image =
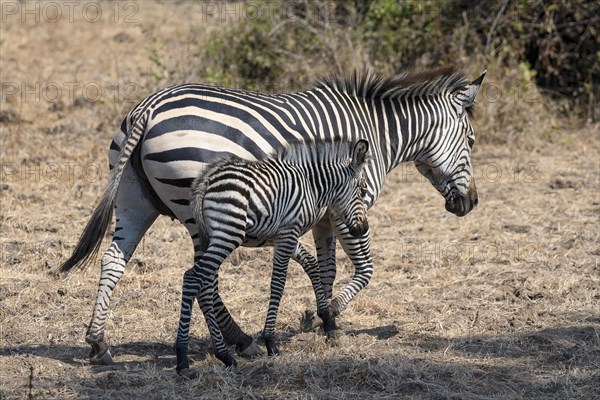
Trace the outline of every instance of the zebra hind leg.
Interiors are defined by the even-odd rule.
[[[261,349],[251,336],[242,331],[242,330],[232,317],[229,311],[221,299],[218,288],[218,276],[215,281],[215,288],[213,296],[213,307],[215,316],[220,330],[226,343],[229,344],[235,345],[237,354],[245,358],[250,358],[263,354]]]
[[[101,276],[98,289],[97,296],[91,320],[88,326],[86,333],[85,340],[92,348],[88,356],[92,364],[108,365],[114,363],[108,346],[104,338],[105,325],[107,320],[110,301],[114,289],[124,272],[127,261],[124,256],[117,243],[113,242],[103,255],[101,261]]]
[[[92,349],[89,355],[90,361],[95,364],[112,364],[113,360],[108,346],[105,341],[104,334],[112,294],[118,282],[125,272],[126,265],[135,246],[122,246],[131,249],[131,252],[125,253],[119,245],[119,241],[113,239],[113,241],[102,257],[101,262],[101,273],[96,300],[91,320],[88,326],[85,339],[87,343],[91,345]]]
[[[205,266],[201,263],[195,265],[184,274],[181,309],[178,331],[175,347],[177,362],[176,370],[179,375],[192,379],[197,376],[196,372],[190,369],[189,365],[188,354],[189,333],[192,314],[192,308],[195,297],[204,315],[213,345],[216,358],[225,364],[226,367],[236,367],[236,360],[230,355],[226,347],[214,313],[213,298],[214,300],[214,281],[216,276],[216,272],[211,265]]]
[[[197,299],[209,331],[214,350],[215,356],[228,367],[235,368],[236,362],[229,352],[219,326],[214,310],[215,293],[218,289],[217,284],[218,270],[224,259],[236,248],[241,244],[243,238],[233,237],[226,243],[221,243],[212,247],[210,246],[194,266],[184,274],[180,316],[175,347],[177,358],[177,373],[186,376],[190,375],[187,353],[188,353],[189,333],[194,299]]]
[[[86,342],[91,345],[92,349],[89,355],[90,361],[97,364],[112,364],[112,357],[104,337],[105,327],[112,295],[117,284],[124,273],[127,263],[146,231],[158,217],[159,213],[149,200],[145,196],[135,173],[131,168],[126,168],[123,173],[123,179],[117,195],[115,211],[116,223],[112,242],[101,258],[101,271],[95,304],[90,322],[85,337]]]

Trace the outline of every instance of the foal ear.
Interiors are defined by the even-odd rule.
[[[352,155],[352,165],[358,172],[362,169],[364,165],[369,147],[368,141],[364,140],[359,140],[354,147]]]

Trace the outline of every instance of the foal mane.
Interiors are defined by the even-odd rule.
[[[314,142],[299,142],[291,144],[290,146],[274,154],[272,158],[291,163],[302,164],[318,164],[338,162],[348,162],[352,157],[352,152],[354,148],[355,142],[344,140],[339,140],[331,142],[318,141]]]

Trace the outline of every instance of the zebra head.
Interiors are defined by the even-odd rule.
[[[428,179],[435,188],[444,196],[446,210],[460,217],[469,213],[478,203],[478,198],[471,160],[471,153],[475,138],[470,118],[472,107],[486,72],[484,72],[481,76],[470,83],[449,95],[447,116],[441,119],[439,126],[441,131],[430,132],[432,139],[427,139],[428,145],[415,160],[415,165],[419,172]]]
[[[352,158],[349,167],[350,172],[347,176],[348,180],[340,189],[333,201],[331,208],[334,215],[339,216],[347,226],[351,235],[355,237],[359,237],[365,234],[368,230],[368,224],[366,208],[364,198],[366,191],[366,181],[363,172],[369,145],[366,140],[359,140],[355,145],[352,151]]]

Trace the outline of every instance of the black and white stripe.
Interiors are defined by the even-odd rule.
[[[470,157],[474,137],[470,119],[473,102],[484,75],[471,82],[451,68],[414,74],[406,73],[388,78],[370,74],[355,74],[347,79],[335,78],[318,82],[313,89],[298,93],[272,95],[193,84],[174,86],[153,94],[131,110],[117,132],[109,150],[109,162],[124,174],[117,195],[111,192],[103,198],[83,233],[72,257],[62,265],[63,272],[81,264],[97,249],[107,226],[106,209],[116,205],[117,229],[110,248],[118,250],[120,264],[126,263],[147,229],[160,214],[168,215],[184,224],[194,241],[196,262],[202,254],[198,238],[198,229],[189,206],[190,186],[201,170],[224,157],[233,156],[250,160],[261,159],[293,142],[303,142],[365,139],[369,141],[371,156],[365,167],[367,207],[371,207],[379,196],[387,173],[403,161],[414,161],[418,169],[445,198],[447,210],[461,216],[469,212],[477,201]],[[353,238],[344,222],[326,214],[313,230],[324,293],[331,300],[334,314],[339,313],[365,284],[372,266],[368,232],[360,238]],[[336,238],[355,265],[355,276],[334,299],[332,293],[335,276],[335,254]],[[227,341],[243,349],[253,342],[251,337],[243,333],[217,297],[217,319]],[[96,306],[87,339],[92,345],[103,341],[106,308]],[[115,274],[109,286],[100,284],[97,302],[108,303],[111,292],[122,274]],[[141,138],[133,134],[133,129],[144,114],[148,116]],[[125,167],[118,163],[130,148],[134,149]],[[109,270],[114,261],[102,260],[102,271]]]
[[[191,208],[199,230],[198,235],[202,255],[194,267],[185,273],[182,294],[181,314],[176,344],[177,356],[177,370],[181,373],[188,369],[187,349],[193,301],[197,297],[212,338],[216,356],[228,366],[234,365],[235,361],[228,352],[214,310],[215,287],[219,266],[230,253],[241,245],[252,247],[274,246],[273,268],[269,306],[263,332],[263,336],[269,356],[279,354],[274,342],[274,330],[277,312],[286,282],[287,268],[290,258],[301,259],[306,253],[297,239],[318,223],[328,209],[349,227],[352,235],[360,237],[368,230],[366,208],[363,199],[365,183],[362,173],[369,143],[361,139],[354,145],[348,142],[329,144],[295,145],[274,157],[261,161],[250,161],[237,158],[216,162],[192,184]],[[330,316],[317,268],[307,270],[315,291],[319,315],[323,320],[326,332],[336,329],[334,320]]]

